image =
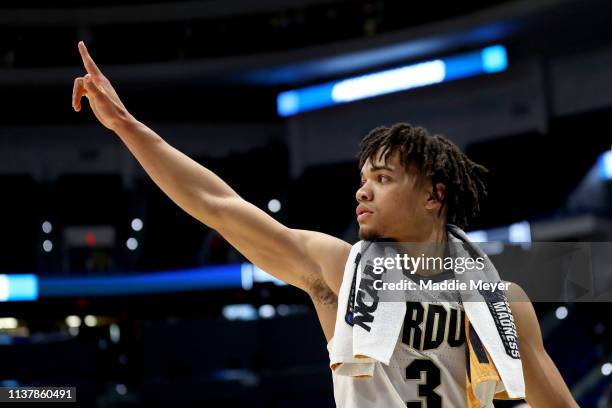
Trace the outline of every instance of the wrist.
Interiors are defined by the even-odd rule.
[[[124,110],[119,116],[115,122],[112,130],[120,136],[125,133],[128,132],[128,133],[136,129],[142,125],[139,121],[126,110]]]

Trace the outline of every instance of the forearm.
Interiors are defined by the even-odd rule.
[[[120,125],[115,128],[116,133],[155,183],[167,195],[180,207],[195,218],[208,225],[214,227],[217,217],[217,204],[221,198],[236,195],[235,191],[213,172],[207,169],[164,141],[159,135],[130,115],[121,121]]]
[[[529,361],[525,364],[526,392],[527,390],[526,401],[534,408],[578,408],[578,406],[554,363],[546,351],[542,348],[532,348],[524,343],[521,352]]]
[[[304,289],[325,286],[312,284],[322,280],[333,282],[333,287],[339,286],[344,261],[350,250],[350,245],[338,239],[322,234],[311,232],[299,232],[286,227],[259,208],[243,199],[215,174],[171,146],[153,131],[130,115],[110,82],[95,64],[83,42],[79,42],[78,47],[87,75],[75,78],[73,89],[72,104],[74,111],[81,112],[81,99],[86,97],[93,112],[102,125],[116,133],[155,183],[180,207],[195,218],[217,231],[249,260],[278,278]],[[326,278],[335,274],[340,275],[331,279]]]

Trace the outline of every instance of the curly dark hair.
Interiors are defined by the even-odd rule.
[[[399,151],[399,159],[407,171],[415,169],[420,180],[431,180],[433,187],[433,192],[437,197],[436,183],[442,183],[445,187],[445,192],[440,213],[446,206],[447,212],[446,222],[465,228],[480,212],[480,202],[486,196],[487,192],[483,177],[488,171],[485,167],[472,161],[454,144],[442,135],[430,134],[427,129],[406,123],[399,123],[389,127],[378,127],[370,131],[361,142],[358,155],[360,170],[369,158],[372,162],[379,157],[386,163],[395,151]]]

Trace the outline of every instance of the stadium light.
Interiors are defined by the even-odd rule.
[[[47,234],[51,233],[53,228],[52,223],[48,221],[44,221],[42,224],[42,229],[45,234]]]
[[[277,111],[280,116],[286,117],[313,110],[340,104],[430,85],[473,76],[501,72],[507,69],[508,65],[507,51],[503,45],[495,45],[475,51],[380,71],[358,76],[283,92],[277,96]]]
[[[557,308],[555,312],[555,316],[560,320],[561,320],[565,319],[568,315],[568,310],[565,306],[561,306]]]
[[[268,210],[273,213],[276,213],[280,211],[281,207],[281,202],[277,199],[271,199],[268,203]]]
[[[53,247],[53,245],[52,241],[47,239],[48,240],[44,240],[42,246],[43,250],[48,253],[52,251]]]
[[[139,218],[134,218],[131,222],[131,228],[135,231],[137,232],[142,230],[143,226],[143,223],[141,219]]]
[[[7,301],[32,301],[38,299],[39,285],[37,276],[32,274],[18,274],[4,275],[0,274],[0,302]]]
[[[612,180],[612,149],[601,154],[599,158],[599,174],[601,180]]]

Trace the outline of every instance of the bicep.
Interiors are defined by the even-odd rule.
[[[324,234],[308,231],[290,229],[279,222],[259,208],[237,196],[220,199],[216,204],[216,222],[211,227],[217,230],[224,238],[250,261],[262,269],[276,277],[292,285],[308,291],[314,279],[318,277],[322,279],[329,262],[329,256],[338,256],[347,243],[336,238]]]
[[[304,242],[306,257],[317,259],[320,269],[322,283],[332,291],[337,296],[339,292],[342,282],[345,264],[351,250],[351,245],[344,241],[332,236],[318,232],[302,230],[294,230],[298,235],[299,239]]]

